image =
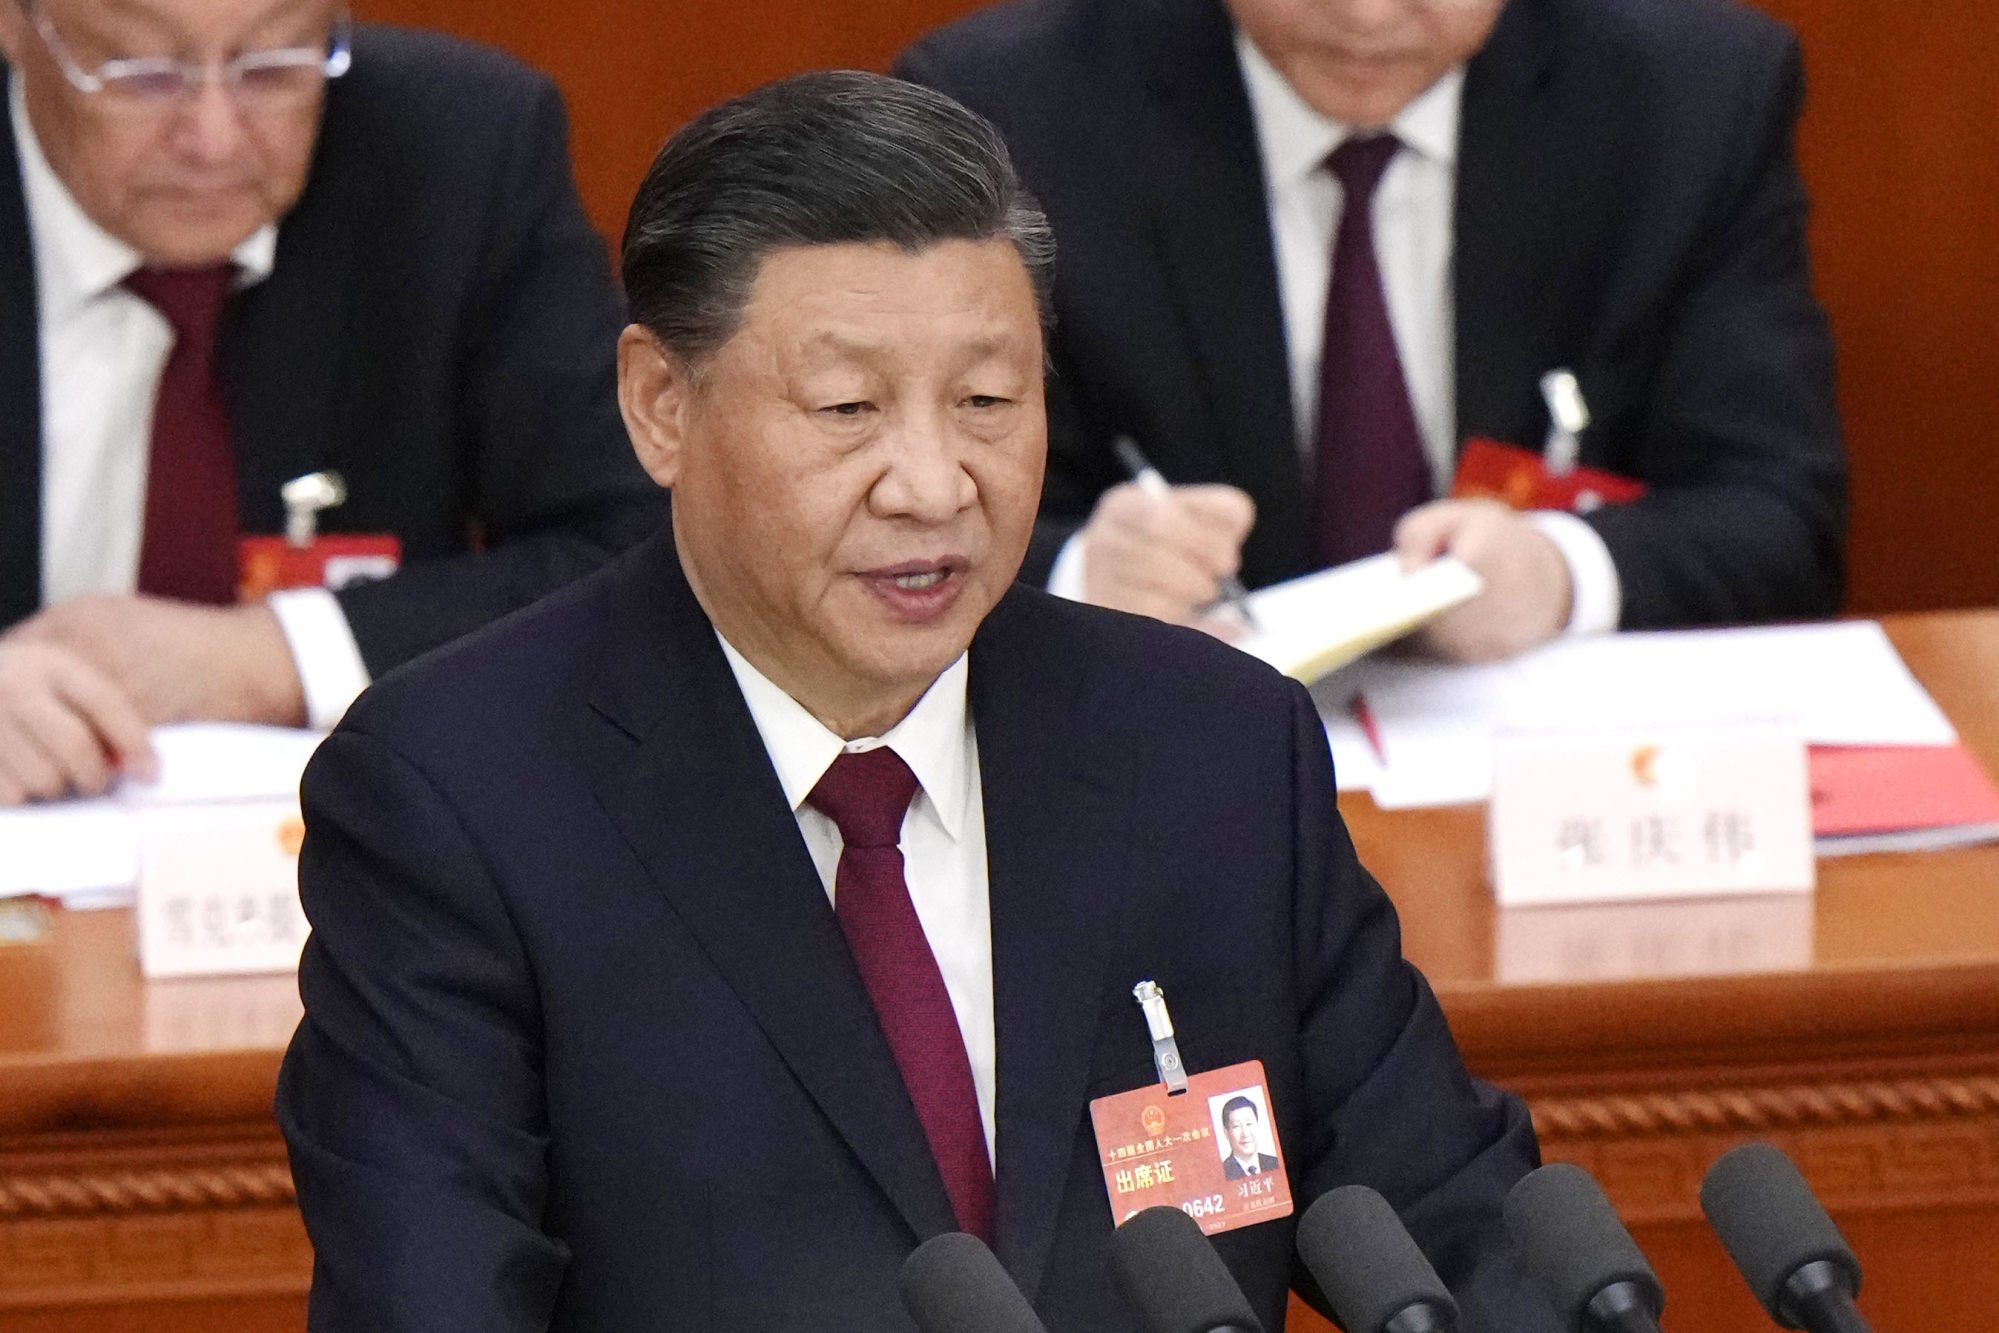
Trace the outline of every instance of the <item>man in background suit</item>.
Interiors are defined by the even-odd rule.
[[[0,93],[8,122],[0,134],[0,631],[0,802],[102,788],[118,762],[145,771],[147,724],[196,717],[329,725],[370,677],[575,577],[658,524],[659,498],[633,463],[615,412],[613,351],[622,308],[571,182],[560,99],[546,80],[497,55],[440,37],[348,26],[336,0],[0,0]],[[282,532],[281,483],[326,468],[343,475],[349,496],[321,528],[399,538],[403,569],[382,581],[234,606],[238,532]]]
[[[1796,42],[1773,21],[1723,0],[1021,0],[977,15],[914,46],[898,71],[951,93],[998,123],[1055,226],[1064,253],[1052,363],[1050,480],[1031,570],[1090,600],[1184,621],[1214,599],[1220,577],[1237,568],[1255,586],[1394,545],[1410,563],[1452,550],[1486,575],[1488,593],[1431,626],[1428,645],[1453,658],[1500,657],[1564,632],[1827,615],[1841,597],[1845,471],[1833,403],[1830,335],[1808,285],[1804,196],[1791,143],[1801,95]],[[1558,368],[1575,374],[1591,415],[1580,461],[1643,481],[1646,497],[1586,514],[1516,513],[1493,502],[1444,503],[1463,440],[1482,437],[1539,449],[1551,424],[1537,382]],[[1163,497],[1128,484],[1110,445],[1128,435],[1179,488]]]
[[[1465,1305],[1467,1331],[1521,1333],[1555,1327],[1501,1237],[1500,1200],[1536,1156],[1522,1107],[1467,1077],[1431,991],[1400,957],[1394,910],[1359,865],[1338,816],[1324,733],[1306,693],[1242,654],[1188,631],[1058,600],[1013,582],[1033,525],[1044,457],[1043,324],[1052,246],[993,129],[938,94],[876,75],[802,75],[708,112],[672,139],[642,184],[627,231],[620,397],[638,456],[674,497],[672,529],[597,575],[378,684],[319,750],[305,778],[303,1021],[282,1067],[278,1105],[315,1259],[314,1330],[905,1330],[897,1270],[921,1239],[959,1228],[986,1238],[1056,1333],[1135,1330],[1104,1273],[1112,1219],[1088,1102],[1156,1083],[1137,980],[1165,988],[1187,1066],[1196,1072],[1259,1058],[1300,1205],[1340,1183],[1365,1180],[1395,1201]],[[1272,1329],[1298,1276],[1290,1218],[1218,1235],[1216,1246]]]

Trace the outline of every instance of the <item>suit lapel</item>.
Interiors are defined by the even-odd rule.
[[[632,755],[599,785],[598,797],[677,914],[791,1071],[919,1239],[956,1228],[951,1205],[888,1046],[753,722],[706,617],[685,581],[669,533],[648,544],[627,566],[622,624],[631,627],[593,706],[603,719],[635,739]]]
[[[997,1053],[998,1255],[1025,1292],[1035,1293],[1046,1266],[1086,1105],[1087,1082],[1102,984],[1102,945],[1123,893],[1129,823],[1114,804],[1123,760],[1104,752],[1087,662],[1059,662],[1049,652],[1048,626],[1035,617],[1034,595],[1015,591],[995,611],[974,642],[970,673],[970,697],[984,794],[992,924]]]
[[[1539,376],[1556,365],[1554,333],[1561,297],[1560,273],[1575,262],[1556,250],[1574,230],[1566,215],[1583,196],[1571,178],[1572,145],[1550,138],[1548,125],[1556,58],[1552,30],[1541,0],[1510,0],[1486,46],[1468,64],[1463,96],[1454,224],[1454,286],[1458,438],[1482,436],[1538,448],[1547,420],[1538,389]]]
[[[1256,496],[1259,517],[1245,549],[1245,566],[1262,582],[1306,569],[1309,549],[1281,308],[1259,149],[1226,15],[1214,0],[1140,0],[1128,10],[1133,62],[1140,78],[1143,123],[1132,137],[1140,152],[1141,189],[1151,195],[1151,223],[1214,419],[1209,425],[1221,456],[1220,474]]]
[[[331,448],[341,411],[338,389],[348,346],[347,330],[360,258],[359,243],[366,230],[364,190],[371,175],[364,164],[345,160],[351,139],[343,112],[345,88],[330,85],[326,111],[307,189],[280,225],[276,263],[269,278],[240,294],[232,303],[221,350],[238,461],[242,519],[247,531],[281,531],[284,517],[278,491],[284,481],[310,471],[343,464]]]
[[[41,428],[39,319],[33,253],[10,111],[0,115],[0,630],[34,612],[41,602]],[[9,107],[9,71],[0,64],[0,108]]]

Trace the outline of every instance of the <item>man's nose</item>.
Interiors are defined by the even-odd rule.
[[[203,165],[213,165],[228,161],[240,150],[246,133],[242,109],[228,85],[216,72],[210,71],[209,76],[176,107],[172,139],[173,146],[185,156]]]
[[[870,498],[878,512],[912,518],[931,524],[943,524],[974,502],[977,488],[962,464],[961,449],[945,422],[932,415],[904,422],[893,434],[887,465]]]

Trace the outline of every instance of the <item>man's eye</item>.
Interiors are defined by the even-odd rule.
[[[845,417],[855,417],[870,409],[872,405],[866,402],[845,402],[828,406],[819,410],[825,413],[833,414]]]
[[[1005,405],[1011,400],[999,396],[974,394],[966,399],[967,405],[976,409],[982,409]]]

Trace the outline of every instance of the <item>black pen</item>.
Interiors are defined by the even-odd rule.
[[[1135,484],[1148,494],[1164,496],[1171,494],[1172,486],[1152,465],[1131,437],[1120,435],[1113,440],[1113,450]],[[1234,609],[1250,629],[1260,631],[1261,627],[1249,605],[1247,589],[1236,575],[1228,575],[1221,579],[1217,601],[1209,606],[1225,604]]]

